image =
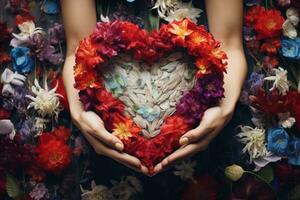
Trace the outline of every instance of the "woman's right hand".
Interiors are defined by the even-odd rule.
[[[122,164],[138,172],[143,172],[141,173],[148,174],[148,169],[144,166],[141,163],[137,158],[127,154],[122,151],[124,147],[122,142],[115,136],[110,133],[105,129],[104,124],[100,117],[95,113],[91,111],[82,111],[75,117],[73,117],[73,120],[76,125],[81,131],[92,146],[97,154],[109,157]]]

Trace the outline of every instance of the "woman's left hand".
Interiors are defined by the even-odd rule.
[[[208,109],[204,114],[200,124],[198,127],[189,131],[181,137],[180,141],[181,147],[163,160],[163,161],[155,166],[154,170],[155,174],[156,174],[180,161],[197,153],[206,149],[210,143],[213,139],[225,126],[229,122],[233,115],[233,111],[228,111],[220,106],[216,106]]]

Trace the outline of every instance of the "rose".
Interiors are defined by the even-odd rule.
[[[299,59],[300,57],[300,38],[298,37],[294,39],[283,39],[281,42],[282,45],[281,50],[281,54],[286,57],[294,59]]]
[[[12,61],[13,69],[19,73],[28,73],[32,71],[33,67],[33,61],[30,56],[30,49],[26,47],[16,47],[11,50],[10,56],[12,57]]]
[[[283,155],[287,153],[289,141],[289,136],[285,130],[281,127],[276,127],[274,128],[270,128],[268,131],[267,141],[268,141],[267,145],[267,149],[270,151],[280,155]]]

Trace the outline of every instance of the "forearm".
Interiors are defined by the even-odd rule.
[[[220,105],[223,109],[225,114],[231,114],[234,110],[236,104],[239,98],[242,87],[246,77],[247,71],[247,63],[245,57],[244,52],[242,48],[223,48],[223,50],[227,53],[228,59],[228,61],[227,74],[225,74],[224,79],[225,99],[224,97]]]
[[[63,70],[63,78],[65,87],[70,108],[71,115],[74,121],[76,122],[77,119],[79,114],[83,111],[83,108],[80,102],[78,92],[73,86],[74,86],[74,82],[73,67],[75,64],[75,56],[74,54],[70,54],[66,56],[66,57]]]

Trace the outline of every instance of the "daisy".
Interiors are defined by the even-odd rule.
[[[265,80],[274,81],[273,86],[270,90],[271,91],[277,88],[280,94],[285,95],[286,95],[287,91],[289,91],[289,83],[287,77],[287,70],[282,69],[284,68],[279,67],[278,69],[274,68],[275,74],[274,76],[270,76],[263,79]]]
[[[241,126],[241,132],[237,134],[238,139],[241,143],[245,144],[245,146],[242,151],[244,152],[242,153],[248,152],[248,153],[250,156],[250,163],[252,163],[252,160],[263,156],[266,155],[267,152],[265,138],[265,131],[264,129],[254,128],[247,126]]]
[[[27,109],[33,108],[37,111],[40,116],[44,117],[49,116],[53,116],[53,114],[57,120],[57,118],[59,113],[62,109],[60,106],[59,100],[60,94],[55,93],[56,90],[58,86],[57,84],[55,88],[49,90],[47,85],[45,82],[45,89],[40,86],[37,79],[34,80],[34,84],[32,87],[32,91],[35,96],[30,95],[26,95],[27,99],[28,97],[32,102],[28,105]]]

